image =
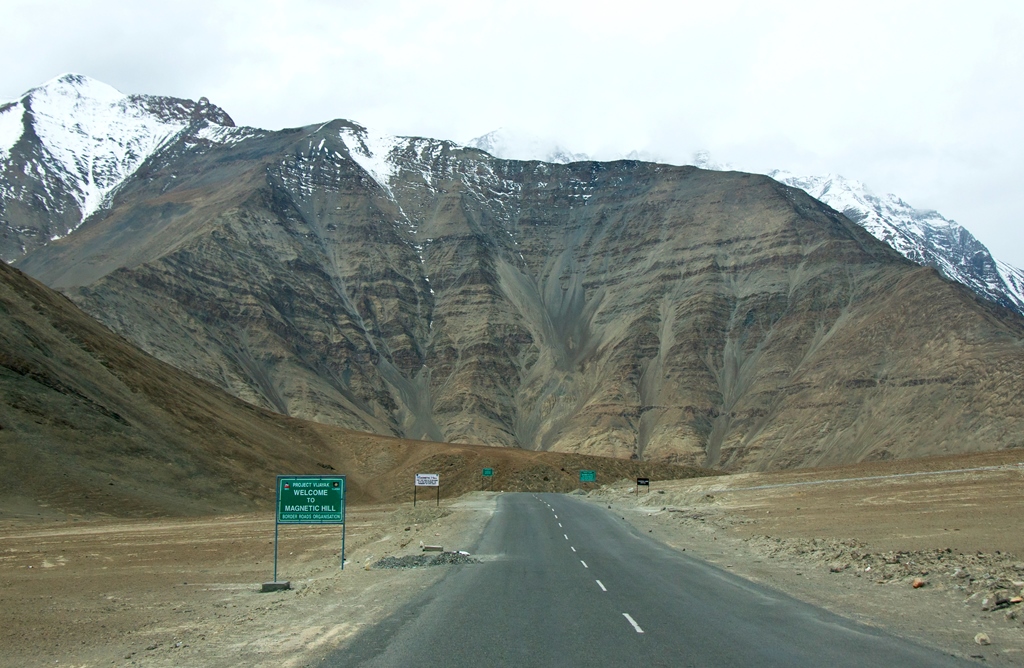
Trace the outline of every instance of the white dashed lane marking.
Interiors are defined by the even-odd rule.
[[[575,548],[572,546],[570,546],[572,551],[575,552],[576,552]]]
[[[595,580],[595,581],[599,587],[600,587],[603,592],[607,592],[606,588],[600,580]]]
[[[582,564],[584,568],[589,568],[586,563],[585,561],[581,560],[581,564]]]
[[[635,620],[627,613],[622,613],[627,620],[634,628],[639,635],[645,633]]]
[[[563,534],[563,535],[566,541],[567,540],[568,540],[567,534]]]

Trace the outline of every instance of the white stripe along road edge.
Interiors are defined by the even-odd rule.
[[[600,587],[603,592],[607,592],[606,588],[600,580],[595,580],[595,581],[599,587]]]
[[[635,620],[627,613],[622,613],[627,620],[634,628],[639,635],[645,633]]]

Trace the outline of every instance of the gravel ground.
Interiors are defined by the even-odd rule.
[[[340,570],[340,527],[281,527],[278,579],[291,581],[292,590],[260,594],[260,583],[273,579],[273,515],[219,517],[190,520],[114,520],[40,523],[8,522],[0,526],[0,665],[26,667],[64,665],[87,666],[149,666],[153,668],[263,666],[278,668],[316,665],[318,658],[369,625],[381,620],[445,574],[446,568],[373,569],[374,562],[427,558],[433,563],[464,563],[467,557],[449,554],[473,544],[493,510],[497,493],[480,492],[442,503],[440,508],[407,504],[349,507],[345,570]],[[421,555],[420,542],[443,545],[449,553]]]
[[[591,493],[587,498],[610,508],[645,532],[678,549],[822,607],[962,657],[993,665],[1024,666],[1024,541],[1017,526],[1024,513],[1024,499],[1019,491],[1024,480],[1024,467],[1009,463],[979,470],[907,476],[901,471],[888,476],[874,466],[869,477],[816,484],[833,476],[835,472],[727,475],[713,480],[653,482],[651,493],[636,495],[633,483],[626,480]],[[843,472],[846,478],[857,478],[855,469]]]
[[[418,568],[431,566],[456,565],[479,563],[477,559],[464,552],[442,552],[438,554],[416,554],[399,557],[389,556],[381,559],[373,564],[373,569],[395,569]]]

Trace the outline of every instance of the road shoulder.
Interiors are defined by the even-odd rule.
[[[1020,597],[1024,584],[1024,560],[1005,550],[1005,534],[1015,523],[1017,507],[1000,501],[1000,490],[1016,495],[1022,472],[1016,465],[975,472],[807,484],[808,480],[755,474],[653,483],[651,493],[637,492],[634,481],[621,481],[592,492],[584,498],[608,509],[657,540],[727,570],[843,616],[960,657],[1000,665],[1024,665],[1024,603],[1009,602]],[[980,498],[993,507],[975,508]],[[978,517],[984,517],[992,523],[981,527]]]

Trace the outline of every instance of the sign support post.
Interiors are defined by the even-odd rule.
[[[274,552],[274,565],[273,582],[278,582],[278,576],[277,578],[278,568],[278,546],[279,526],[279,522],[275,521],[275,529]]]

